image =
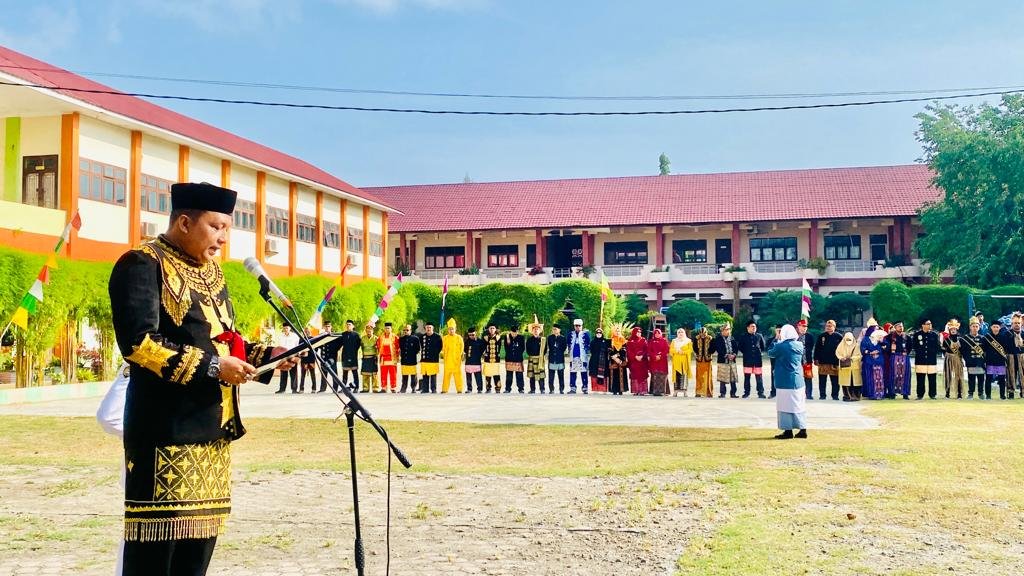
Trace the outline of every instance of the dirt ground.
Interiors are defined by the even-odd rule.
[[[718,498],[716,482],[686,472],[630,478],[549,478],[396,474],[392,476],[391,574],[455,574],[518,575],[671,574],[689,539],[699,534]],[[299,471],[287,474],[279,472],[235,473],[234,510],[226,535],[219,540],[209,573],[225,575],[300,575],[353,573],[350,476],[342,473]],[[91,468],[70,469],[4,466],[0,468],[0,576],[55,574],[107,575],[113,572],[113,558],[120,527],[120,494],[115,471]],[[385,573],[385,474],[361,475],[360,490],[368,574]]]

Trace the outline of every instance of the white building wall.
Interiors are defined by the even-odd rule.
[[[362,205],[356,204],[350,201],[348,205],[346,217],[346,227],[362,231],[363,229]],[[362,252],[356,252],[349,250],[348,255],[352,258],[353,266],[348,269],[346,275],[353,278],[360,277],[364,274],[363,261],[363,256]],[[347,231],[343,229],[343,235],[342,242],[346,242],[347,238]]]
[[[21,155],[27,156],[60,154],[61,144],[61,119],[58,115],[49,117],[21,117]]]
[[[288,182],[268,175],[266,179],[266,203],[268,207],[280,208],[287,212],[289,209],[289,191]],[[276,241],[278,254],[271,256],[267,255],[266,262],[275,265],[288,267],[289,263],[289,239],[281,237],[266,235],[265,238]]]
[[[131,132],[126,129],[103,123],[83,115],[80,119],[79,157],[85,158],[123,168],[127,170],[130,166],[131,150]]]
[[[205,182],[219,186],[221,183],[221,162],[219,158],[191,149],[189,157],[189,169],[188,180],[191,182]]]
[[[142,141],[142,156],[141,169],[142,173],[174,182],[178,180],[178,145],[144,134]]]
[[[379,235],[383,233],[383,223],[382,212],[371,209],[369,213],[369,226],[370,232]],[[384,270],[384,258],[380,256],[371,256],[369,259],[369,268],[368,275],[372,278],[381,278]]]
[[[330,248],[324,247],[322,255],[322,270],[326,273],[340,274],[341,266],[341,252],[340,248]],[[325,194],[323,201],[323,218],[325,223],[340,223],[340,202],[336,197],[330,196]],[[344,230],[341,230],[341,241],[345,242]]]
[[[238,193],[238,199],[256,202],[256,170],[233,163],[231,167],[231,188]]]
[[[256,253],[256,236],[254,232],[234,229],[230,233],[230,255],[232,260],[243,260],[249,257],[255,257]]]
[[[115,243],[127,244],[129,240],[129,213],[127,208],[107,203],[80,198],[78,203],[82,226],[79,232],[80,237],[92,240]],[[164,217],[164,227],[166,227],[166,217]]]

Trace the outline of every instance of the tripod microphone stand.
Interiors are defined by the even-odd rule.
[[[363,576],[365,569],[365,554],[361,536],[361,532],[354,429],[356,416],[366,422],[380,435],[399,462],[406,468],[410,468],[412,464],[405,455],[390,439],[385,429],[379,425],[351,391],[344,385],[334,369],[329,366],[316,352],[304,331],[296,325],[300,322],[296,316],[295,322],[276,304],[271,296],[268,278],[263,276],[259,278],[260,288],[260,295],[278,314],[281,318],[299,337],[309,354],[313,354],[322,374],[331,378],[331,390],[343,405],[348,433],[352,484],[355,537],[354,545],[355,563],[358,576]]]

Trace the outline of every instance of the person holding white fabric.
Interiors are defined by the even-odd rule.
[[[117,376],[99,405],[96,415],[96,419],[105,432],[118,438],[123,438],[123,423],[127,389],[129,381],[129,365],[123,361],[118,370]],[[122,571],[124,548],[124,540],[120,537],[118,548],[115,572],[115,576],[120,576]],[[125,466],[122,464],[119,484],[123,490],[125,483]]]
[[[804,353],[804,347],[798,336],[796,328],[788,324],[782,327],[777,342],[768,350],[768,355],[772,360],[773,371],[772,376],[777,391],[776,402],[778,417],[778,427],[783,431],[774,439],[807,438],[806,411],[805,406],[806,398],[802,374],[802,360]],[[794,436],[793,430],[799,430]]]

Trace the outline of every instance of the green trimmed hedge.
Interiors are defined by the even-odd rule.
[[[1024,307],[1024,299],[995,299],[992,295],[1024,295],[1024,286],[1012,285],[998,287],[990,290],[981,290],[962,285],[923,285],[907,286],[897,280],[883,280],[873,288],[870,299],[875,317],[879,323],[902,321],[909,326],[917,326],[920,320],[926,316],[938,327],[943,326],[947,320],[954,318],[965,319],[968,314],[968,296],[973,294],[975,302],[975,310],[985,313],[987,318],[995,318]]]

